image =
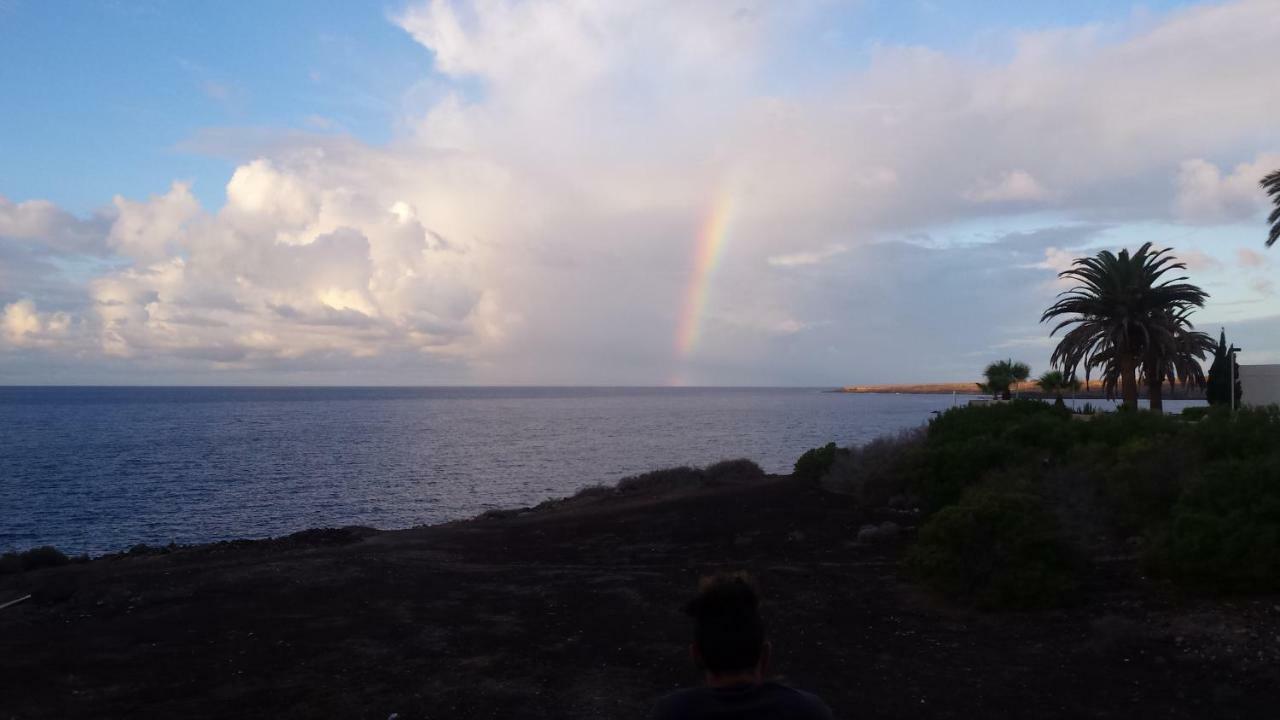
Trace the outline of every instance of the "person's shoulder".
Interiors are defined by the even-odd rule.
[[[769,683],[765,686],[786,705],[792,717],[817,720],[831,720],[833,713],[827,704],[816,695],[802,690],[778,683]]]
[[[682,718],[688,716],[691,711],[704,705],[712,693],[706,688],[692,688],[673,691],[658,699],[654,706],[651,716],[654,720],[665,720],[669,718]]]

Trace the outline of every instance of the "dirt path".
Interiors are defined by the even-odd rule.
[[[654,697],[697,680],[684,655],[687,628],[677,609],[700,574],[719,568],[746,568],[757,574],[765,591],[779,670],[791,682],[821,694],[841,717],[896,718],[1050,717],[1273,718],[1280,703],[1280,597],[1240,601],[1174,600],[1165,592],[1099,577],[1088,605],[1068,612],[986,615],[942,607],[901,578],[897,562],[902,546],[854,546],[849,542],[867,518],[844,498],[784,480],[665,498],[609,498],[522,515],[395,532],[316,532],[287,540],[205,546],[162,555],[124,557],[0,578],[0,601],[31,592],[33,599],[0,612],[0,718],[158,717],[389,718],[643,718]]]

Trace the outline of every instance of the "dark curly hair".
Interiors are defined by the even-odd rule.
[[[694,621],[694,636],[704,666],[710,672],[719,674],[754,670],[760,659],[765,639],[765,628],[759,609],[759,594],[755,581],[745,572],[719,574],[702,578],[696,595],[685,607],[685,611]]]

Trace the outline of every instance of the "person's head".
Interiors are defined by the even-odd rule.
[[[691,655],[705,673],[709,683],[761,681],[768,662],[769,648],[759,608],[759,596],[755,583],[746,573],[737,572],[704,577],[700,582],[697,594],[685,607],[685,612],[694,619],[694,641],[691,647]]]

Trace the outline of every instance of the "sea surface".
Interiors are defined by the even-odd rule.
[[[282,535],[307,528],[352,525],[400,528],[473,516],[487,509],[523,506],[652,469],[747,457],[771,472],[787,472],[806,449],[833,441],[845,446],[927,422],[932,412],[952,407],[952,396],[839,394],[816,389],[632,388],[25,388],[0,388],[0,552],[51,544],[69,553],[111,553],[138,544],[191,543]],[[1165,401],[1175,410],[1184,403]]]

